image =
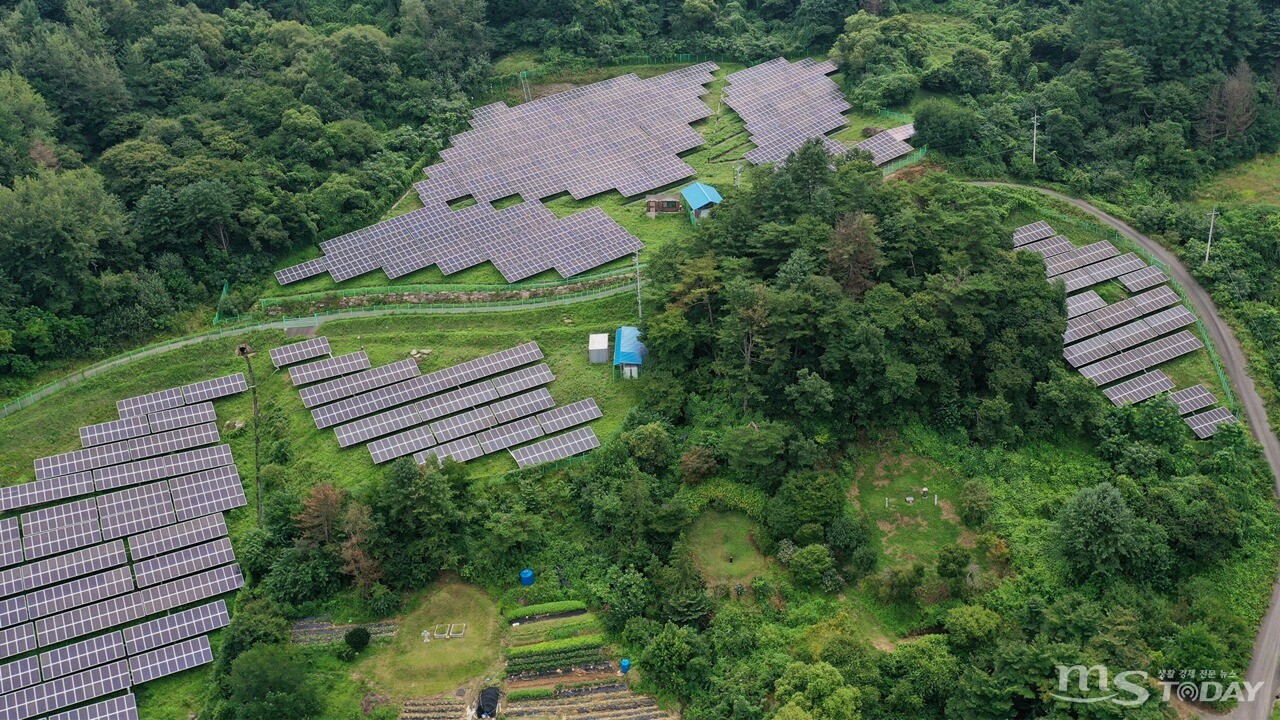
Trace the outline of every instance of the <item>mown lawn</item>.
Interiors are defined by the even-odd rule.
[[[499,619],[496,605],[484,591],[461,582],[449,580],[430,587],[416,601],[416,606],[403,615],[400,631],[389,643],[373,647],[355,667],[353,675],[398,700],[426,696],[454,690],[491,669],[497,661]],[[423,642],[422,633],[442,624],[466,623],[465,635],[461,638]]]
[[[697,564],[708,584],[733,586],[739,584],[749,587],[754,578],[765,574],[769,567],[769,560],[757,549],[754,538],[762,533],[756,523],[741,513],[714,511],[707,511],[700,516],[689,530],[687,536]]]
[[[964,537],[966,543],[972,544],[972,536],[964,534],[957,513],[960,485],[954,474],[935,462],[900,448],[886,447],[866,447],[858,451],[858,462],[849,492],[851,501],[862,510],[872,527],[881,549],[881,567],[906,567],[917,562],[928,564],[935,563],[940,549],[955,544]],[[928,497],[922,492],[928,487]]]

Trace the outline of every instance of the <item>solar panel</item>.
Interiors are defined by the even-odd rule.
[[[355,397],[351,397],[311,411],[318,428],[324,428],[352,421],[358,418],[454,388],[464,383],[541,359],[543,354],[535,342],[512,348]],[[457,405],[454,413],[494,398],[488,398],[460,404],[454,402],[460,398],[469,397],[465,389],[454,395],[446,394],[429,398],[423,405],[426,415],[420,422],[430,421],[446,414],[437,411],[437,406]],[[381,431],[371,435],[364,435],[366,439],[409,426],[404,415],[371,421],[369,427]],[[354,428],[343,435],[355,437],[361,434]],[[518,387],[520,382],[512,381],[510,387]],[[476,388],[487,383],[470,386]]]
[[[600,446],[598,438],[590,427],[585,427],[523,447],[509,450],[520,468],[524,468],[539,464],[563,459],[586,452]]]
[[[116,631],[91,638],[39,654],[39,664],[45,679],[50,680],[82,671],[88,668],[107,663],[123,658],[127,652],[120,631]]]
[[[445,419],[431,424],[431,431],[438,443],[444,443],[467,435],[471,435],[497,424],[492,412],[486,408],[477,408]]]
[[[226,466],[168,480],[177,519],[182,521],[243,506],[247,504],[240,477],[235,466]]]
[[[1122,276],[1117,279],[1129,292],[1134,292],[1147,289],[1168,282],[1168,276],[1156,266],[1150,266]]]
[[[513,422],[481,433],[477,438],[485,454],[489,454],[544,436],[546,433],[535,417],[527,417]]]
[[[7,658],[26,653],[36,647],[36,637],[32,623],[25,624],[0,630],[0,659]]]
[[[384,435],[422,423],[426,419],[422,416],[420,403],[396,408],[346,424],[338,426],[335,430],[339,446],[345,448]]]
[[[57,455],[35,459],[34,464],[36,479],[42,480],[86,471],[131,460],[130,445],[138,439],[123,441],[95,446]]]
[[[25,513],[20,516],[24,534],[34,534],[53,530],[62,525],[97,521],[98,517],[98,508],[93,497]],[[10,535],[4,532],[0,539],[12,539]]]
[[[310,359],[325,356],[331,353],[330,345],[327,337],[318,337],[284,345],[270,350],[269,356],[274,367],[280,368]]]
[[[177,520],[168,485],[163,481],[151,484],[131,487],[97,497],[103,539],[113,539],[172,524]]]
[[[864,151],[871,154],[873,163],[879,166],[906,155],[915,150],[912,146],[898,139],[888,132],[881,132],[854,145],[854,149]],[[752,153],[747,153],[749,160]]]
[[[134,683],[139,684],[209,663],[213,661],[212,651],[207,636],[200,636],[128,658]]]
[[[808,140],[823,139],[832,155],[843,153],[843,147],[826,137],[827,133],[843,126],[848,122],[843,113],[851,107],[840,88],[826,74],[835,70],[834,65],[799,62],[792,63],[783,58],[776,59],[730,74],[723,95],[724,102],[742,118],[756,148],[746,154],[746,159],[754,164],[783,161]],[[905,144],[893,136],[885,134],[885,140]],[[878,164],[886,161],[869,148]]]
[[[498,399],[497,393],[490,381],[483,381],[478,383],[429,398],[421,404],[421,415],[426,420],[433,420]]]
[[[329,269],[327,257],[320,257],[277,271],[275,276],[280,285],[285,285],[324,273]]]
[[[40,646],[45,647],[62,643],[66,641],[139,619],[149,613],[139,598],[140,591],[110,598],[36,620],[36,627]]]
[[[19,539],[8,540],[0,541],[0,567],[12,565],[22,562],[24,559],[24,550],[23,541]]]
[[[1144,261],[1135,254],[1130,253],[1119,257],[1110,258],[1086,267],[1062,274],[1054,279],[1062,280],[1068,293],[1072,293],[1090,286],[1113,279],[1146,266]]]
[[[1121,353],[1080,369],[1081,374],[1099,385],[1104,385],[1144,370],[1203,347],[1203,343],[1188,331],[1181,331],[1175,334]]]
[[[1077,247],[1066,238],[1061,236],[1055,236],[1024,245],[1015,249],[1019,250],[1039,253],[1046,258],[1056,256],[1075,249]]]
[[[1178,304],[1182,299],[1174,292],[1166,287],[1159,287],[1086,313],[1068,321],[1068,329],[1064,336],[1064,342],[1073,342],[1081,338],[1104,331],[1157,311],[1167,306]]]
[[[89,522],[70,524],[50,531],[24,536],[22,542],[26,559],[33,560],[102,542],[102,535],[98,522],[94,520]]]
[[[1162,392],[1172,389],[1176,385],[1164,373],[1157,370],[1142,375],[1106,389],[1103,392],[1114,405],[1119,406],[1136,403],[1154,397]]]
[[[1022,226],[1014,230],[1013,237],[1013,243],[1016,248],[1055,235],[1056,231],[1045,221],[1038,221],[1027,225]]]
[[[28,615],[27,602],[25,598],[21,596],[17,596],[0,600],[0,628],[13,626],[31,619]]]
[[[133,439],[129,441],[133,460],[138,460],[153,456],[171,453],[218,442],[220,437],[216,423],[205,423],[200,425],[186,427]]]
[[[46,720],[138,720],[135,696],[131,694],[126,694],[84,707],[78,708],[46,718]]]
[[[1189,416],[1183,419],[1199,439],[1206,439],[1215,434],[1222,425],[1236,422],[1235,416],[1226,407],[1219,407],[1205,412]]]
[[[147,420],[151,433],[161,433],[185,427],[207,423],[216,422],[216,414],[212,403],[207,401],[170,410],[153,413],[147,416]]]
[[[37,657],[31,656],[0,666],[0,694],[6,694],[22,688],[38,683],[42,680],[39,663]]]
[[[593,399],[587,399],[541,413],[537,417],[538,421],[548,433],[552,433],[582,424],[602,417],[602,413]]]
[[[429,448],[436,444],[434,437],[428,427],[424,425],[371,442],[368,447],[374,462],[379,464]]]
[[[171,554],[160,556],[137,562],[134,566],[134,571],[139,587],[149,586],[220,565],[234,562],[236,558],[229,539],[224,537],[205,544],[177,551]]]
[[[62,584],[50,586],[33,592],[25,596],[25,600],[29,619],[36,619],[61,612],[135,590],[132,576],[128,567],[121,566],[96,575],[91,575]]]
[[[1217,402],[1217,398],[1202,385],[1197,385],[1170,394],[1170,398],[1178,407],[1179,413],[1183,415],[1211,406]]]
[[[139,416],[144,416],[150,413],[174,408],[184,404],[185,402],[180,388],[171,388],[166,390],[155,392],[140,396],[119,400],[116,404],[120,418]]]
[[[133,416],[94,425],[81,427],[79,431],[82,447],[88,447],[117,442],[144,435],[150,432],[145,416]]]
[[[545,388],[539,388],[533,391],[505,399],[487,406],[497,424],[505,423],[555,406],[555,401]]]
[[[22,720],[86,702],[130,687],[130,679],[127,661],[121,660],[110,664],[93,668],[38,685],[32,686],[0,697],[0,716],[8,720]]]
[[[299,392],[305,407],[312,408],[410,378],[416,377],[421,373],[415,359],[409,358],[388,365],[345,376],[316,385],[301,388]]]
[[[123,542],[116,540],[25,565],[21,582],[6,587],[6,592],[16,586],[18,591],[33,590],[84,575],[98,572],[125,563],[127,559]]]
[[[48,503],[94,492],[95,488],[92,471],[77,473],[0,488],[0,512],[5,512],[26,507]]]
[[[144,589],[137,593],[147,608],[149,614],[168,611],[174,608],[192,604],[239,589],[245,584],[239,565],[226,565]]]
[[[425,464],[429,457],[435,457],[438,464],[443,465],[444,460],[451,459],[457,462],[466,462],[485,454],[474,436],[469,436],[440,445],[414,455],[414,460],[419,464]]]
[[[1120,255],[1119,250],[1107,240],[1095,243],[1046,258],[1046,273],[1050,278]]]
[[[135,562],[174,551],[180,548],[198,544],[227,535],[227,528],[224,517],[219,511],[214,513],[146,532],[129,538],[129,551]]]
[[[231,375],[182,386],[182,392],[185,404],[192,404],[215,399],[242,392],[248,390],[248,384],[243,373],[236,373]]]
[[[291,383],[295,387],[333,378],[359,371],[366,370],[371,367],[370,361],[365,351],[361,350],[354,353],[326,359],[290,368]]]
[[[168,645],[193,636],[204,634],[229,625],[229,617],[225,601],[220,600],[156,619],[135,626],[123,628],[124,640],[130,654],[135,655],[163,645]]]
[[[499,397],[505,397],[549,383],[556,379],[545,362],[540,364],[495,377],[491,381]]]
[[[1066,300],[1067,312],[1067,318],[1073,318],[1083,314],[1106,306],[1106,302],[1094,291],[1090,290],[1082,293],[1068,296]]]
[[[1064,349],[1064,357],[1074,368],[1087,364],[1194,323],[1196,319],[1194,315],[1180,305],[1160,312],[1144,319],[1138,319],[1092,338],[1072,345]]]
[[[99,491],[104,491],[164,478],[192,473],[232,464],[233,458],[229,445],[199,448],[167,456],[156,457],[126,464],[113,466],[94,471],[95,482]]]

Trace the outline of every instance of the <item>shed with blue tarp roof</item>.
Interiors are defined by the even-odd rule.
[[[722,202],[722,198],[719,192],[713,187],[700,182],[695,182],[685,188],[681,192],[691,216],[695,221],[709,215],[713,208]]]
[[[623,326],[616,331],[613,363],[616,369],[620,367],[624,378],[632,379],[638,377],[639,369],[647,355],[647,349],[640,340],[640,331],[637,327],[629,326]]]

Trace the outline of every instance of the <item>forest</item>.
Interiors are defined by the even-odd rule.
[[[1280,3],[1275,0],[861,0],[661,0],[401,0],[389,3],[270,0],[259,5],[208,0],[0,0],[0,399],[21,396],[47,376],[163,338],[205,329],[214,312],[248,311],[284,258],[381,218],[467,123],[472,107],[512,96],[512,72],[527,68],[549,76],[673,66],[690,57],[739,66],[784,55],[834,58],[842,88],[859,113],[910,112],[930,163],[890,179],[863,157],[832,158],[810,143],[779,166],[749,168],[712,217],[646,262],[643,329],[650,356],[620,430],[578,463],[480,478],[451,463],[436,471],[405,460],[358,476],[307,456],[316,435],[275,398],[262,407],[262,522],[239,516],[232,538],[250,584],[238,596],[209,680],[166,717],[393,718],[397,713],[335,698],[360,650],[302,651],[288,644],[290,621],[337,609],[362,618],[392,618],[443,573],[488,591],[502,604],[580,600],[593,609],[613,646],[640,667],[638,686],[690,720],[860,720],[1119,716],[1113,705],[1066,704],[1052,699],[1057,664],[1243,672],[1280,553],[1272,477],[1243,424],[1195,443],[1171,402],[1116,408],[1061,360],[1064,294],[1034,255],[1009,251],[1009,232],[1044,208],[964,183],[976,177],[1048,185],[1106,206],[1177,250],[1229,315],[1262,370],[1256,378],[1272,402],[1280,379],[1280,207],[1239,201],[1221,208],[1211,262],[1200,264],[1208,222],[1203,194],[1223,172],[1280,150]],[[923,552],[895,557],[861,487],[895,453],[951,479],[957,537]],[[767,573],[735,585],[710,578],[694,530],[709,511],[745,516]],[[559,580],[512,591],[512,579],[524,567],[554,568]],[[1170,710],[1155,696],[1123,717],[1167,718]]]

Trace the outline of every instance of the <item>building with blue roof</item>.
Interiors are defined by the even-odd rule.
[[[615,370],[620,368],[623,377],[629,379],[638,377],[639,369],[647,355],[647,349],[640,340],[640,331],[637,327],[625,326],[618,329],[615,336],[614,361]]]
[[[714,207],[722,202],[722,198],[719,192],[713,187],[700,182],[694,182],[681,191],[691,217],[695,222],[700,219],[710,214]]]

